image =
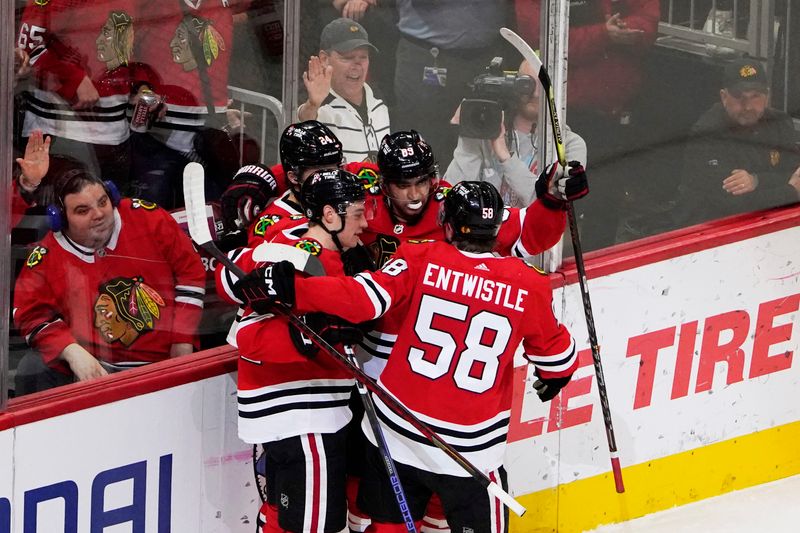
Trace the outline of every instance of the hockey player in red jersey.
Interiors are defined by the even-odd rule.
[[[391,310],[404,316],[389,360],[379,379],[380,384],[492,479],[506,485],[503,459],[511,406],[513,357],[521,342],[527,359],[536,366],[536,389],[543,402],[552,399],[568,382],[577,365],[574,339],[553,314],[549,278],[517,258],[498,257],[492,253],[503,216],[502,199],[491,183],[460,182],[446,196],[442,217],[447,242],[404,243],[394,258],[376,273],[361,273],[352,278],[311,278],[295,280],[294,291],[286,279],[268,281],[280,302],[294,302],[297,312],[329,312],[355,322],[377,318]],[[375,397],[375,403],[414,518],[421,519],[432,492],[440,495],[450,527],[455,531],[504,532],[508,530],[507,513],[495,499],[446,454],[426,440],[420,433]],[[398,532],[406,530],[392,489],[375,448],[371,447],[359,494],[359,505],[373,518],[367,532]],[[366,437],[375,443],[368,425],[361,424]]]
[[[53,369],[40,368],[41,374],[27,377],[44,380],[30,385],[28,392],[76,379],[81,381],[107,374],[105,363],[121,367],[137,365],[191,353],[197,340],[196,329],[202,313],[205,275],[200,259],[189,240],[170,216],[154,204],[134,199],[122,199],[105,183],[80,168],[63,175],[55,188],[56,205],[50,206],[53,229],[30,254],[17,280],[14,298],[14,319],[29,345],[39,353],[30,353],[31,365],[43,361]]]
[[[252,223],[248,236],[248,246],[253,247],[268,239],[269,229],[281,220],[294,219],[300,224],[306,223],[298,197],[301,185],[307,177],[319,170],[340,168],[343,164],[342,147],[341,143],[331,130],[319,122],[312,120],[289,125],[282,134],[279,145],[281,164],[275,166],[271,169],[278,180],[283,176],[287,188],[283,194],[272,202],[259,218]]]
[[[408,240],[442,239],[442,228],[437,224],[438,209],[430,209],[431,199],[439,204],[444,198],[451,185],[440,180],[432,149],[418,133],[412,130],[396,132],[383,138],[378,155],[381,201],[377,202],[375,217],[362,239],[373,250],[377,264],[381,266],[390,259],[399,244]],[[564,233],[566,201],[582,197],[588,190],[585,171],[577,164],[555,179],[557,167],[552,166],[538,178],[545,187],[537,187],[537,191],[543,191],[539,198],[524,209],[508,208],[504,210],[502,224],[497,238],[495,251],[502,255],[525,257],[543,252],[556,244]],[[570,191],[570,198],[562,198],[556,190],[560,187]]]
[[[252,260],[253,250],[234,251],[230,255],[238,265],[252,274],[240,281],[227,271],[218,270],[218,284],[233,303],[248,303],[236,334],[240,355],[238,367],[239,437],[246,442],[265,445],[267,488],[266,525],[262,531],[341,531],[346,525],[345,477],[347,424],[353,418],[348,404],[354,380],[331,359],[316,355],[316,349],[284,318],[270,313],[265,294],[259,295],[260,285],[271,267]],[[359,236],[366,226],[364,190],[356,176],[338,169],[312,173],[303,184],[300,196],[310,227],[300,238],[278,231],[271,242],[289,244],[317,257],[328,275],[344,276],[340,253],[357,245]],[[359,333],[355,330],[329,323],[318,316],[305,319],[335,345]]]

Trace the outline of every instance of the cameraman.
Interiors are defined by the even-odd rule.
[[[527,206],[533,199],[536,178],[545,167],[538,161],[535,132],[539,114],[539,86],[534,82],[532,91],[525,95],[516,96],[505,112],[507,116],[501,120],[500,133],[495,139],[483,139],[460,136],[452,160],[443,178],[453,184],[462,181],[486,181],[491,183],[500,191],[506,205],[517,207]],[[587,149],[584,140],[564,125],[565,148],[568,161],[576,160],[586,165]],[[536,74],[527,61],[522,61],[517,76],[529,76],[536,81]],[[456,124],[460,124],[460,107],[451,121]],[[506,124],[513,125],[512,132],[506,132]]]

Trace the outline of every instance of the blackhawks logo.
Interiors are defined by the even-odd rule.
[[[371,168],[366,167],[359,169],[358,176],[361,180],[366,191],[374,195],[378,194],[380,190],[378,174]]]
[[[153,210],[157,208],[157,204],[153,202],[146,200],[134,198],[131,205],[133,209],[139,209],[139,208],[147,210]]]
[[[226,50],[226,45],[222,36],[214,26],[211,20],[201,17],[187,14],[176,28],[174,35],[169,44],[172,57],[174,62],[181,65],[182,69],[187,72],[198,68],[198,63],[203,62],[210,68],[213,62],[219,58],[221,52]],[[201,44],[197,49],[202,51],[203,57],[195,57],[194,49],[191,45],[190,39]]]
[[[313,256],[319,256],[322,252],[322,246],[316,241],[309,239],[302,239],[295,244],[295,247],[308,253]]]
[[[47,254],[47,249],[42,246],[36,246],[31,252],[28,257],[26,261],[26,267],[32,268],[37,265],[43,260],[43,256]]]
[[[266,215],[261,217],[257,222],[254,228],[254,234],[258,236],[264,236],[268,228],[275,225],[281,218],[281,215]]]
[[[144,282],[143,277],[118,277],[100,285],[99,294],[94,305],[94,326],[100,333],[103,340],[109,344],[119,342],[126,347],[131,345],[139,336],[154,329],[156,323],[160,318],[161,312],[160,308],[165,306],[165,301],[158,292]]]
[[[443,186],[437,189],[434,195],[434,199],[439,202],[443,201],[452,188]]]

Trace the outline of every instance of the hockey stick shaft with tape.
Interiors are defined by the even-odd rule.
[[[625,491],[614,430],[600,355],[600,348],[597,337],[579,234],[573,203],[567,202],[567,214],[585,316],[603,417],[609,450],[616,491],[621,494]],[[551,81],[548,72],[535,52],[519,35],[507,28],[501,28],[500,34],[520,52],[524,59],[528,61],[535,71],[547,98],[550,119],[559,163],[566,172],[567,164],[564,143]]]
[[[522,516],[526,510],[522,505],[445,441],[426,424],[419,419],[392,395],[326,341],[296,315],[284,308],[276,306],[275,311],[283,315],[316,345],[353,374],[354,378],[376,396],[394,412],[420,432],[423,436],[457,463],[489,492],[518,515]],[[227,256],[218,249],[211,238],[205,215],[204,170],[201,165],[189,162],[184,171],[184,191],[189,231],[193,241],[206,250],[234,275],[239,278],[245,277],[246,273]]]
[[[417,531],[403,487],[394,462],[392,458],[371,398],[368,389],[361,383],[357,381],[357,387],[365,412],[366,417],[375,438],[378,450],[384,464],[389,481],[392,486],[403,521],[408,531],[413,533]],[[343,350],[353,365],[363,370],[357,359],[352,346],[345,345]]]

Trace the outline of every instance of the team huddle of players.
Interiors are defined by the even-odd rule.
[[[239,237],[229,256],[247,275],[240,278],[224,267],[216,270],[219,294],[242,307],[229,339],[239,349],[238,378],[239,436],[246,442],[263,446],[266,500],[260,511],[260,531],[408,531],[371,427],[351,398],[354,376],[311,342],[275,306],[297,313],[332,346],[356,345],[357,358],[380,385],[497,484],[506,487],[506,475],[502,465],[510,414],[514,355],[521,344],[526,359],[535,365],[539,398],[548,402],[568,382],[577,365],[574,339],[553,315],[549,278],[522,259],[555,246],[565,229],[565,206],[588,192],[585,173],[577,163],[565,170],[553,165],[538,178],[538,199],[523,209],[505,207],[497,190],[486,182],[443,183],[439,178],[432,149],[416,131],[399,131],[383,138],[376,163],[343,164],[340,142],[325,125],[312,121],[289,125],[280,142],[281,165],[243,169],[223,198],[229,232]],[[507,511],[469,474],[376,396],[375,410],[403,486],[407,508],[417,525],[435,530],[507,532]],[[324,268],[325,276],[309,277],[282,260],[282,248],[261,243],[289,245],[310,254]],[[287,191],[270,200],[283,185]]]

